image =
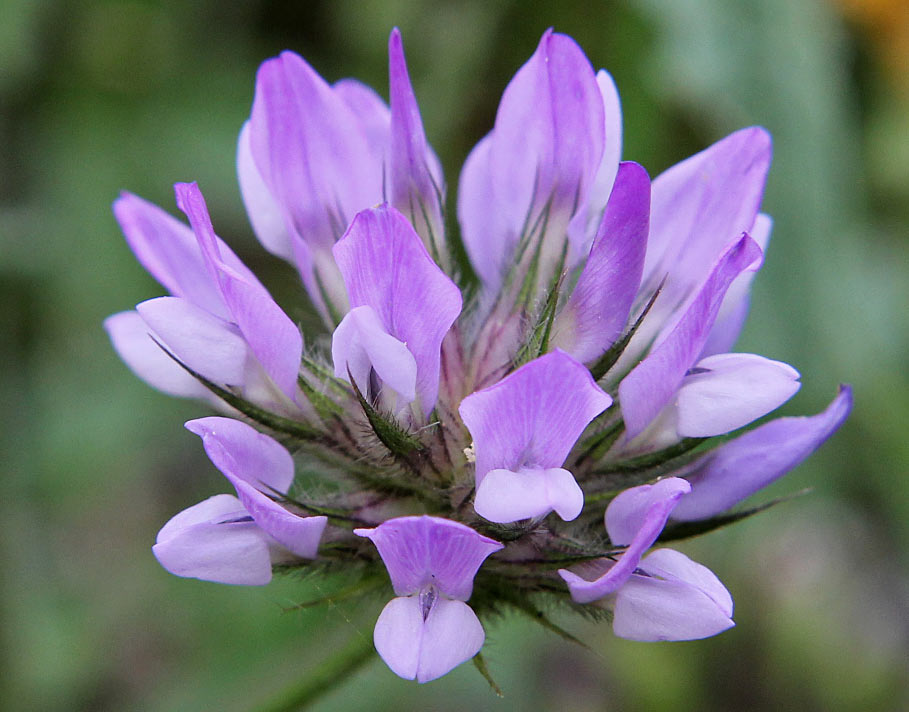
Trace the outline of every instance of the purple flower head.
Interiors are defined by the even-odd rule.
[[[389,519],[375,529],[355,529],[353,533],[370,539],[375,545],[388,571],[397,597],[387,604],[376,623],[374,638],[378,653],[394,672],[405,679],[414,679],[422,683],[438,678],[475,655],[482,646],[486,634],[474,612],[463,602],[470,598],[477,570],[489,555],[503,548],[502,544],[479,534],[468,526],[446,519],[424,515]]]
[[[355,79],[329,84],[301,57],[288,51],[261,64],[250,117],[240,131],[236,170],[252,227],[265,249],[296,266],[312,306],[332,334],[315,333],[304,351],[302,333],[215,231],[196,184],[176,184],[177,201],[190,226],[129,193],[116,200],[113,210],[136,257],[168,292],[104,322],[118,353],[139,376],[167,393],[203,399],[230,415],[187,422],[237,495],[218,494],[174,516],[161,530],[153,551],[164,567],[177,575],[234,584],[265,584],[274,569],[306,568],[326,577],[362,576],[335,589],[355,595],[388,572],[395,594],[375,623],[375,650],[403,678],[429,682],[478,654],[486,637],[479,617],[510,609],[554,629],[540,603],[589,604],[611,608],[615,634],[635,640],[686,640],[711,636],[733,626],[731,595],[709,569],[657,543],[717,527],[763,509],[726,511],[795,467],[845,422],[853,399],[847,386],[820,415],[777,419],[742,432],[796,395],[801,374],[788,364],[733,349],[749,309],[750,286],[764,263],[773,220],[760,209],[771,156],[771,137],[758,126],[737,131],[651,180],[644,166],[622,159],[622,121],[618,91],[609,74],[594,69],[573,39],[549,30],[505,89],[491,131],[471,150],[459,178],[457,213],[470,270],[446,239],[444,175],[426,137],[397,28],[388,41],[389,102]],[[607,502],[604,541],[597,502]]]
[[[614,630],[618,636],[636,640],[685,640],[712,636],[732,626],[732,600],[727,591],[710,571],[679,553],[668,549],[657,550],[645,558],[644,553],[653,545],[679,501],[692,489],[685,479],[671,477],[649,485],[644,485],[625,490],[610,503],[605,515],[605,525],[612,544],[626,548],[615,560],[604,559],[592,568],[603,570],[595,580],[589,580],[563,568],[558,572],[568,585],[573,599],[580,604],[590,603],[614,594]]]
[[[201,436],[207,455],[236,490],[237,496],[216,495],[176,515],[160,530],[153,552],[164,568],[177,575],[224,583],[252,585],[263,585],[271,579],[271,564],[297,558],[312,559],[316,557],[320,539],[327,522],[324,516],[302,517],[289,511],[273,499],[274,495],[285,495],[294,477],[294,463],[286,449],[274,440],[237,420],[220,417],[210,417],[186,422],[187,429]]]
[[[563,352],[557,350],[527,364],[493,386],[464,398],[459,408],[460,415],[473,437],[476,456],[476,497],[474,505],[478,514],[493,522],[509,522],[543,516],[554,510],[562,519],[573,520],[579,515],[583,506],[583,493],[571,473],[560,468],[578,437],[591,420],[611,405],[612,399],[597,386],[586,369]]]

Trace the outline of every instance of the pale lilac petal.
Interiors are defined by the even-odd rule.
[[[622,334],[639,287],[647,243],[650,196],[650,184],[646,171],[636,163],[622,163],[616,176],[615,184],[585,266],[566,306],[558,316],[554,328],[554,343],[582,362],[592,361],[606,351]]]
[[[636,575],[632,575],[617,593],[614,610],[613,630],[617,636],[627,639],[647,642],[693,640],[713,636],[734,626],[734,622],[716,605],[715,601],[698,588],[677,580],[666,580]]]
[[[605,206],[612,191],[615,178],[619,168],[622,150],[622,119],[620,98],[613,78],[606,70],[602,69],[597,72],[596,79],[604,107],[604,117],[605,137],[603,155],[592,185],[589,200],[591,205]]]
[[[602,69],[597,72],[596,80],[603,101],[604,111],[605,142],[602,158],[596,173],[587,198],[587,205],[576,213],[569,227],[569,236],[576,254],[585,255],[589,252],[589,245],[601,221],[603,212],[612,191],[621,158],[622,144],[622,119],[619,95],[613,79],[609,73]]]
[[[390,173],[391,127],[391,112],[384,100],[370,87],[354,79],[343,79],[332,85],[334,92],[351,110],[360,126],[367,143],[368,154],[363,160],[371,165],[383,167],[386,173]],[[388,199],[384,194],[378,197],[384,201]],[[386,187],[390,179],[383,183]]]
[[[650,239],[644,269],[644,280],[660,279],[664,273],[671,275],[664,292],[684,293],[706,277],[709,266],[742,233],[751,230],[760,205],[771,158],[771,140],[769,134],[759,126],[738,131],[669,169],[655,179],[653,185]]]
[[[773,224],[772,219],[767,214],[759,213],[749,234],[761,249],[761,256],[732,282],[728,289],[713,326],[701,354],[701,358],[711,355],[731,351],[741,332],[748,314],[751,285],[757,273],[762,267]]]
[[[387,333],[372,307],[365,305],[353,309],[346,315],[332,336],[332,354],[335,377],[348,380],[348,370],[354,381],[363,393],[367,393],[370,380],[370,369],[374,371],[383,384],[394,391],[398,397],[398,408],[405,406],[416,398],[417,364],[413,355],[404,343]]]
[[[800,386],[798,372],[787,364],[752,354],[720,354],[700,360],[684,379],[676,397],[678,435],[684,437],[709,437],[733,431],[759,418],[780,406],[795,394]]]
[[[543,36],[533,56],[518,71],[504,91],[496,117],[491,154],[491,165],[497,210],[503,211],[509,226],[519,231],[529,213],[536,214],[548,199],[553,198],[554,213],[566,210],[570,213],[584,201],[602,158],[604,143],[604,117],[603,100],[591,65],[578,45],[571,38],[548,30]]]
[[[207,398],[209,391],[181,367],[156,344],[149,333],[149,328],[136,311],[128,311],[112,315],[104,321],[104,326],[117,353],[134,374],[154,388],[173,396],[191,398]]]
[[[391,33],[388,46],[391,119],[391,204],[409,218],[429,249],[437,255],[443,254],[442,234],[441,197],[442,184],[431,175],[428,148],[420,114],[407,69],[400,31],[395,27]]]
[[[665,524],[664,510],[666,515],[676,507],[681,497],[691,491],[691,486],[686,480],[676,477],[670,477],[649,485],[642,485],[625,490],[612,500],[606,510],[605,519],[606,529],[612,543],[619,546],[630,545],[637,536],[648,520],[652,519],[652,511],[657,512]]]
[[[189,219],[214,279],[218,284],[232,319],[238,326],[249,346],[264,369],[282,391],[293,400],[297,391],[297,381],[302,353],[302,337],[297,327],[271,298],[263,286],[256,280],[250,280],[225,260],[219,241],[214,232],[203,197],[196,183],[175,185],[179,206]]]
[[[239,500],[232,495],[220,494],[211,497],[188,508],[175,515],[160,529],[155,542],[160,544],[174,538],[187,528],[199,524],[210,524],[247,518],[247,514]]]
[[[474,508],[479,515],[492,522],[506,523],[543,516],[554,510],[564,521],[572,521],[582,512],[584,499],[583,492],[570,472],[561,468],[541,469],[525,469],[515,472],[499,468],[488,472],[477,487]]]
[[[540,261],[545,273],[563,251],[562,234],[575,212],[582,209],[602,159],[604,143],[604,103],[592,67],[574,40],[549,30],[543,36],[533,56],[518,71],[505,90],[498,109],[494,130],[473,149],[463,168],[459,184],[458,213],[464,243],[472,264],[489,292],[497,289],[522,233],[539,218],[547,201],[552,201],[549,213],[550,240],[543,234]]]
[[[257,76],[256,91],[250,121],[251,152],[260,174],[284,212],[287,228],[296,232],[313,248],[328,248],[342,233],[358,209],[373,204],[381,198],[382,167],[368,162],[369,147],[357,119],[345,101],[299,56],[291,52],[283,52],[280,56],[262,63]]]
[[[716,354],[729,352],[737,341],[745,324],[750,308],[750,293],[746,293],[727,306],[729,291],[726,298],[701,352],[701,358]],[[737,278],[734,283],[748,277],[747,271]]]
[[[731,617],[733,613],[733,601],[730,593],[714,573],[706,567],[692,560],[680,552],[670,549],[657,549],[648,554],[642,561],[638,568],[647,574],[669,580],[679,580],[697,588],[708,596],[725,616]]]
[[[374,643],[377,651],[382,659],[395,674],[402,678],[410,680],[416,679],[419,663],[425,624],[419,599],[415,596],[397,597],[388,602],[377,620],[374,631]]]
[[[315,558],[321,536],[327,521],[325,516],[302,517],[290,512],[267,496],[273,490],[282,494],[287,492],[294,478],[294,464],[290,453],[276,441],[242,422],[230,418],[210,417],[186,422],[185,427],[202,438],[204,447],[210,459],[235,488],[242,504],[258,526],[272,538],[295,555],[305,558]]]
[[[611,594],[624,585],[638,566],[643,555],[657,539],[680,498],[690,490],[689,484],[683,479],[671,477],[651,485],[643,485],[624,491],[613,500],[607,509],[605,518],[607,531],[613,544],[627,547],[615,564],[595,580],[589,581],[568,570],[559,570],[559,574],[568,585],[573,599],[579,603],[588,603]]]
[[[614,592],[624,585],[634,568],[631,564],[640,559],[640,551],[637,556],[628,558],[625,565],[621,566],[624,556],[609,567],[607,571],[594,580],[588,580],[574,572],[566,569],[559,569],[558,573],[568,586],[572,600],[581,604],[589,603],[600,599]]]
[[[468,526],[446,519],[424,515],[390,519],[374,529],[355,529],[354,533],[373,541],[388,570],[396,595],[407,595],[419,592],[425,585],[433,584],[448,597],[461,600],[469,600],[475,574],[486,557],[502,548],[502,544],[479,534]]]
[[[216,384],[242,386],[244,381],[249,348],[236,326],[194,305],[186,299],[175,297],[160,297],[140,303],[135,309],[169,352],[194,371]]]
[[[221,472],[248,482],[261,489],[272,490],[285,494],[294,480],[294,464],[292,456],[280,443],[243,422],[227,417],[208,417],[189,421],[184,426],[202,439],[205,451],[213,463]]]
[[[501,282],[505,269],[505,255],[512,246],[502,236],[506,231],[501,213],[497,210],[490,210],[490,203],[493,187],[490,166],[493,134],[491,133],[478,142],[466,159],[460,175],[457,205],[457,212],[465,248],[475,271],[488,290],[496,290]]]
[[[155,205],[125,191],[114,203],[113,211],[130,246],[139,261],[172,295],[182,297],[223,318],[227,318],[228,312],[214,280],[210,278],[204,257],[190,228]],[[250,281],[258,283],[255,277],[224,242],[215,237],[215,243],[225,264]]]
[[[217,495],[185,510],[174,517],[162,528],[152,549],[154,554],[163,567],[174,575],[228,584],[247,585],[264,585],[270,581],[272,574],[268,542],[263,532],[251,521],[237,498],[229,495]]]
[[[295,257],[290,237],[286,227],[284,213],[259,172],[255,164],[250,143],[250,124],[248,120],[242,127],[238,141],[237,164],[238,180],[242,196],[250,222],[259,241],[269,252],[294,263]]]
[[[724,511],[780,477],[803,461],[835,432],[845,420],[852,408],[852,392],[850,387],[844,386],[825,411],[815,416],[779,418],[761,426],[719,447],[696,463],[688,477],[692,485],[692,493],[685,497],[673,513],[673,518],[685,521],[709,518]]]
[[[238,497],[258,527],[294,555],[307,559],[317,559],[319,544],[327,522],[327,516],[302,516],[292,513],[246,481],[234,476],[228,471],[223,471],[226,477],[236,489]]]
[[[424,683],[441,677],[462,663],[474,657],[481,649],[486,636],[479,620],[471,608],[460,600],[448,600],[440,597],[436,602],[425,621],[416,678],[418,682]]]
[[[113,211],[130,247],[143,267],[174,296],[183,297],[214,314],[226,319],[228,314],[216,283],[210,277],[202,253],[190,228],[157,206],[126,191],[113,203]]]
[[[405,679],[414,679],[422,683],[438,678],[472,657],[480,650],[486,636],[479,621],[471,609],[461,601],[438,600],[425,620],[418,597],[394,598],[385,606],[377,621],[374,633],[374,643],[379,654],[393,672]]]
[[[473,438],[476,455],[476,475],[478,484],[490,470],[505,469],[514,472],[523,467],[545,469],[560,467],[578,438],[592,419],[611,405],[612,399],[596,385],[587,369],[559,349],[530,362],[492,386],[469,395],[460,403],[459,412]]]
[[[438,392],[441,342],[461,310],[461,295],[457,287],[432,260],[412,226],[400,213],[385,205],[358,213],[343,239],[332,249],[347,288],[351,308],[370,306],[378,316],[385,331],[406,345],[417,364],[417,393],[424,415],[428,415],[435,405]]]
[[[262,288],[230,275],[222,283],[225,299],[230,306],[233,315],[248,344],[265,371],[282,391],[293,400],[298,390],[297,382],[302,354],[303,341],[299,329]]]
[[[693,365],[705,343],[727,289],[732,281],[760,255],[760,249],[747,234],[723,254],[693,300],[674,327],[662,341],[656,345],[642,362],[635,367],[619,386],[619,396],[628,439],[639,434],[672,398],[689,368]]]

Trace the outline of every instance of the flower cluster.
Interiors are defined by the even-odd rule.
[[[478,654],[485,636],[481,620],[510,607],[554,627],[541,607],[556,604],[612,621],[616,635],[637,640],[684,640],[711,636],[733,625],[731,596],[712,572],[679,552],[654,545],[711,530],[759,510],[727,511],[801,462],[841,425],[852,405],[845,386],[825,411],[811,417],[783,417],[736,434],[789,399],[800,387],[793,367],[753,354],[730,352],[746,317],[751,281],[762,264],[772,220],[759,210],[771,153],[769,135],[759,127],[740,130],[651,180],[640,164],[620,161],[622,129],[618,95],[609,74],[595,71],[572,38],[548,31],[504,91],[492,131],[471,151],[458,180],[457,220],[469,263],[459,264],[448,246],[444,176],[424,133],[397,29],[389,41],[390,104],[353,79],[329,85],[300,57],[288,51],[262,64],[250,117],[240,132],[237,163],[241,191],[254,230],[265,249],[293,264],[326,330],[307,339],[214,230],[198,186],[177,183],[175,198],[189,225],[130,193],[115,201],[114,212],[135,255],[168,292],[104,323],[117,352],[139,377],[168,394],[205,400],[222,414],[186,423],[237,494],[212,497],[176,515],[162,529],[152,550],[163,567],[176,575],[232,584],[264,585],[275,569],[304,568],[391,584],[394,594],[375,623],[375,647],[392,671],[405,678],[429,682]]]

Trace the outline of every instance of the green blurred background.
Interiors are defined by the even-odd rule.
[[[803,388],[785,412],[816,413],[831,399],[840,380],[854,384],[857,408],[844,428],[820,453],[761,498],[814,486],[814,494],[683,547],[723,578],[735,597],[737,627],[712,641],[635,645],[577,619],[559,620],[591,647],[586,651],[516,618],[489,625],[485,658],[507,697],[499,701],[470,664],[425,687],[401,681],[376,660],[319,701],[320,710],[731,710],[736,709],[907,710],[909,487],[909,322],[909,4],[902,0],[616,0],[612,2],[224,2],[220,0],[0,0],[0,331],[3,472],[0,521],[0,708],[14,710],[247,710],[317,670],[321,662],[353,640],[368,638],[382,602],[288,612],[282,609],[318,595],[319,584],[280,578],[266,588],[229,587],[170,577],[149,552],[158,528],[175,512],[227,487],[181,423],[206,412],[200,404],[170,400],[136,380],[114,355],[100,326],[104,316],[162,292],[132,258],[110,213],[110,202],[125,187],[173,211],[172,182],[197,179],[207,195],[216,227],[293,313],[302,296],[291,270],[259,249],[244,215],[234,173],[235,138],[250,109],[257,63],[287,47],[302,53],[328,80],[355,75],[387,94],[385,46],[392,25],[400,26],[428,134],[443,161],[453,199],[460,161],[492,124],[500,92],[549,26],[576,37],[595,66],[611,70],[624,100],[626,157],[643,163],[653,175],[738,127],[762,123],[775,138],[775,157],[764,206],[777,220],[766,266],[756,284],[751,319],[739,347],[795,364],[803,373]]]

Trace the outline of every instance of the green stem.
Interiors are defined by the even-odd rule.
[[[294,712],[305,708],[346,681],[356,671],[374,658],[376,652],[372,639],[358,635],[343,650],[320,665],[312,675],[288,687],[278,695],[258,708],[258,712]]]

